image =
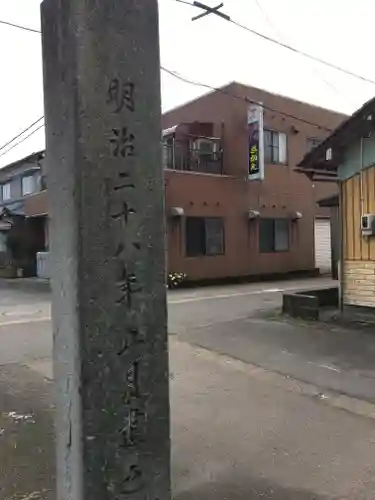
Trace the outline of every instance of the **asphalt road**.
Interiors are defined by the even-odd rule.
[[[278,315],[283,291],[316,288],[333,284],[327,278],[219,287],[210,287],[191,290],[172,291],[168,295],[169,333],[184,341],[294,378],[317,386],[323,390],[332,390],[375,403],[375,344],[371,333],[345,328],[338,325],[289,321]],[[50,297],[48,293],[26,292],[0,288],[0,363],[28,363],[43,360],[49,361],[51,357],[52,343],[50,320]]]
[[[177,290],[168,293],[169,333],[188,337],[190,332],[216,326],[230,324],[231,322],[245,320],[263,311],[273,310],[281,304],[282,291],[289,290],[297,290],[328,285],[331,280],[319,279],[251,284],[221,287],[210,287],[191,290]],[[52,350],[52,341],[50,319],[51,310],[49,293],[34,291],[30,288],[25,291],[2,286],[0,290],[0,340],[2,344],[0,351],[0,364],[50,358]]]
[[[169,320],[171,372],[172,450],[173,500],[247,500],[251,499],[294,500],[372,500],[375,496],[375,405],[362,400],[374,401],[372,360],[375,353],[372,337],[367,333],[283,320],[275,312],[281,301],[281,290],[323,286],[327,279],[283,283],[279,282],[173,292],[169,294]],[[54,500],[53,393],[51,378],[51,334],[49,294],[0,290],[0,500]],[[348,393],[362,398],[346,397]]]

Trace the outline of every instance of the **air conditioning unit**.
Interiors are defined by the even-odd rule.
[[[200,155],[206,155],[204,154],[211,155],[219,150],[218,149],[218,143],[219,142],[207,139],[202,138],[204,139],[199,139],[195,141],[194,142],[194,149],[199,152]]]
[[[361,218],[361,229],[362,235],[367,236],[374,236],[375,234],[375,214],[363,214]]]

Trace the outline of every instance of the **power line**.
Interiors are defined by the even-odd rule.
[[[254,0],[267,22],[274,31],[279,40],[283,41],[284,43],[288,43],[284,35],[273,22],[261,2],[261,0]],[[342,92],[334,85],[330,82],[323,76],[322,76],[317,68],[313,64],[311,68],[313,73],[325,83],[332,90],[338,94],[342,94]],[[345,100],[351,100],[344,96],[343,96]]]
[[[346,69],[333,63],[331,63],[320,58],[298,49],[288,44],[279,41],[250,28],[238,22],[231,19],[230,22],[238,27],[255,35],[289,50],[326,66],[334,69],[350,76],[361,80],[368,83],[375,85],[375,81]]]
[[[188,84],[215,91],[241,101],[253,104],[259,104],[258,102],[249,98],[240,96],[229,91],[187,78],[174,71],[173,71],[162,66],[160,66],[161,70],[174,77]],[[266,105],[262,103],[262,107],[267,110],[306,124],[311,125],[330,132],[332,129],[325,127],[320,124],[307,120],[286,112],[284,112]],[[2,146],[0,147],[0,151],[4,149],[43,119],[45,117],[41,117],[25,129],[12,139]],[[35,133],[45,125],[42,124],[19,141],[14,144],[8,149],[0,155],[2,157],[15,148]]]
[[[2,151],[4,149],[29,130],[44,118],[44,116],[42,116],[35,121],[25,129],[23,130],[17,135],[0,147],[0,151]]]
[[[35,33],[42,33],[40,32],[42,31],[31,28],[30,28],[23,26],[11,23],[6,21],[0,20],[0,24],[2,24],[17,28],[23,30]]]
[[[259,104],[258,102],[249,98],[240,96],[229,91],[187,78],[176,72],[161,66],[160,67],[162,70],[175,78],[192,85],[218,92],[244,102],[254,104]],[[12,146],[2,153],[0,155],[2,157],[22,143],[45,125],[42,124],[26,136],[14,144],[12,143],[17,139],[22,136],[35,125],[45,118],[42,116],[13,138],[0,147],[0,151],[1,151],[11,144]],[[262,103],[262,107],[267,110],[284,116],[309,125],[315,126],[330,132],[332,129],[325,127],[320,124],[307,120],[286,112],[284,112],[266,105]]]
[[[183,76],[176,72],[161,66],[162,70],[172,76],[186,83],[222,93],[236,99],[243,101],[247,103],[255,104],[259,105],[259,102],[246,97],[239,96],[222,88],[218,88],[213,86],[189,79]],[[307,124],[323,129],[329,132],[333,130],[320,124],[307,120],[286,112],[284,112],[266,105],[262,103],[262,107],[267,110],[301,122]]]
[[[29,134],[21,139],[21,140],[14,144],[7,150],[1,154],[0,153],[0,157],[4,156],[16,147],[22,143],[34,134],[43,127],[44,127],[44,123],[43,123]]]
[[[234,20],[228,16],[227,21],[236,26],[246,31],[267,41],[282,47],[288,50],[303,56],[321,64],[363,81],[375,85],[375,81],[346,69],[338,65],[329,62],[316,56],[310,54],[306,52],[296,48],[288,44],[277,40],[269,36],[259,32],[253,29]],[[197,2],[191,3],[180,0],[176,0],[177,2],[188,4],[192,7],[200,7],[195,3]]]
[[[195,1],[191,3],[185,0],[174,0],[176,1],[192,7],[203,8],[209,12],[218,16],[240,28],[271,43],[276,44],[288,50],[303,56],[326,66],[363,81],[375,85],[375,80],[363,76],[353,72],[333,63],[327,61],[296,48],[289,44],[282,42],[255,30],[234,20],[228,16],[219,12],[214,8],[209,7],[199,2]],[[37,33],[41,33],[41,31],[0,20],[0,23],[28,31]]]

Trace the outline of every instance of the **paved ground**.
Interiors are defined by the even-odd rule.
[[[280,304],[280,289],[303,289],[311,286],[318,287],[327,281],[310,281],[268,283],[172,292],[169,296],[169,307],[171,342],[171,385],[174,499],[179,500],[247,500],[251,498],[290,499],[375,499],[375,405],[374,372],[372,366],[375,342],[367,332],[357,332],[331,325],[329,329],[323,326],[286,321],[276,314],[274,308]],[[52,423],[51,340],[48,294],[14,291],[2,288],[0,295],[0,500],[54,500],[53,485],[54,468]]]

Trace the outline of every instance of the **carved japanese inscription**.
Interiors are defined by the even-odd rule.
[[[109,156],[114,162],[114,175],[111,199],[113,203],[110,214],[115,229],[116,241],[113,254],[115,272],[112,283],[115,288],[116,306],[122,309],[122,317],[126,318],[124,325],[124,335],[117,352],[123,363],[123,392],[121,396],[123,407],[121,411],[122,419],[121,425],[118,429],[118,449],[124,451],[127,465],[126,473],[122,483],[120,492],[125,498],[144,489],[146,485],[142,465],[142,459],[136,449],[144,442],[147,420],[146,398],[142,391],[141,381],[142,365],[142,346],[145,340],[139,320],[139,296],[143,290],[136,273],[139,250],[141,250],[141,244],[137,237],[138,213],[130,195],[137,187],[133,161],[137,156],[137,139],[128,122],[129,116],[136,110],[136,88],[133,82],[125,81],[115,76],[109,83],[106,96],[106,103],[110,112],[114,119],[109,136]]]

